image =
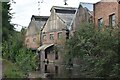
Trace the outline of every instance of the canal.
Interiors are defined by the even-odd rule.
[[[31,78],[79,78],[83,76],[80,74],[81,73],[80,70],[80,65],[78,65],[74,64],[70,66],[70,65],[59,64],[55,63],[47,63],[41,62],[40,65],[40,70],[36,71],[30,73],[29,76]]]

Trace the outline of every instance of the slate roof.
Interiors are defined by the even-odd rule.
[[[39,30],[42,29],[49,17],[50,16],[37,16],[33,15],[31,19],[33,19],[34,17],[36,26]]]
[[[70,25],[74,18],[75,14],[77,10],[77,8],[69,7],[64,7],[54,6],[51,8],[54,8],[56,13],[58,16],[60,18],[65,22],[67,26],[71,26]]]
[[[44,24],[45,26],[45,24],[49,17],[47,16],[38,16],[32,15],[30,24],[29,24],[26,34],[26,36],[37,34],[39,32],[40,32],[41,29],[42,31]]]
[[[89,11],[93,11],[93,3],[90,3],[80,2],[80,5],[84,8],[88,9]]]

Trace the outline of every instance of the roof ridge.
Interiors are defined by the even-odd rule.
[[[76,7],[71,7],[59,6],[52,6],[52,9],[51,7],[50,11],[54,8],[55,9],[59,8],[57,9],[65,9],[68,10],[66,9],[71,10],[76,10],[78,8]]]
[[[64,8],[73,8],[77,9],[77,7],[69,7],[65,6],[67,7],[63,6],[51,6],[53,7]]]

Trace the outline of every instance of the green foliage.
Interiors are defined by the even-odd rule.
[[[11,8],[10,10],[10,3],[8,2],[3,2],[2,5],[2,41],[6,40],[10,37],[9,36],[13,34],[14,30],[14,26],[10,24],[11,18],[12,18],[12,14],[10,12]]]
[[[16,62],[16,63],[20,68],[22,70],[26,72],[32,71],[34,69],[35,71],[36,65],[36,56],[37,55],[33,54],[33,52],[27,49],[23,48],[21,48],[18,52],[15,58]]]
[[[22,46],[23,43],[22,42],[20,33],[17,32],[13,35],[15,36],[9,36],[8,40],[3,42],[2,50],[3,52],[3,58],[14,61],[15,59],[15,57],[14,57],[18,51]]]
[[[25,48],[23,44],[24,44],[24,41],[25,29],[21,29],[23,30],[20,32],[18,32],[14,30],[14,26],[10,24],[11,18],[12,18],[12,14],[10,12],[11,8],[10,10],[10,4],[9,2],[6,2],[2,3],[2,58],[7,60],[11,62],[16,65],[15,67],[14,68],[10,68],[10,69],[6,66],[3,67],[6,68],[7,68],[4,74],[5,76],[9,77],[13,76],[11,77],[23,77],[21,76],[21,72],[23,73],[27,73],[27,72],[32,70],[35,69],[36,65],[36,55],[29,50]],[[18,66],[17,68],[19,68],[19,70],[15,68],[17,67],[16,66]]]
[[[35,54],[30,50],[26,49],[23,45],[23,41],[21,37],[23,37],[19,34],[21,33],[17,33],[13,36],[11,36],[11,39],[10,37],[8,41],[10,42],[5,41],[3,44],[2,49],[2,53],[3,57],[2,55],[3,58],[8,60],[14,63],[15,64],[17,65],[15,66],[20,66],[18,68],[22,71],[26,73],[34,69],[35,69],[36,65],[36,54]]]
[[[2,62],[3,60],[3,77],[10,78],[24,77],[25,77],[23,72],[21,72],[17,66],[10,62],[11,61],[5,60],[3,58]]]
[[[120,55],[118,51],[118,50],[120,46],[120,37],[119,32],[120,34],[119,28],[113,28],[109,27],[107,28],[103,31],[96,31],[93,26],[94,25],[89,24],[85,24],[80,26],[72,37],[67,41],[66,46],[67,44],[68,54],[66,54],[72,58],[76,57],[80,57],[84,62],[82,65],[82,66],[85,71],[83,70],[83,73],[91,73],[91,75],[99,77],[108,77],[112,76],[116,77],[120,76]]]

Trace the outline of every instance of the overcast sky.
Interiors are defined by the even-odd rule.
[[[65,6],[64,4],[64,0],[14,0],[16,2],[14,5],[12,2],[11,8],[14,10],[10,11],[16,14],[13,15],[13,18],[11,22],[11,23],[18,24],[24,26],[28,27],[27,26],[29,25],[31,18],[32,15],[34,15],[49,16],[50,14],[50,10],[52,6]],[[76,7],[76,8],[78,7],[80,2],[95,3],[101,0],[67,0],[68,5],[66,6],[71,7]],[[20,31],[21,30],[21,26],[17,27],[15,27],[17,31]],[[39,6],[40,7],[40,11],[38,11],[38,4]],[[40,3],[40,6],[38,3],[38,1],[42,2],[44,3]]]

